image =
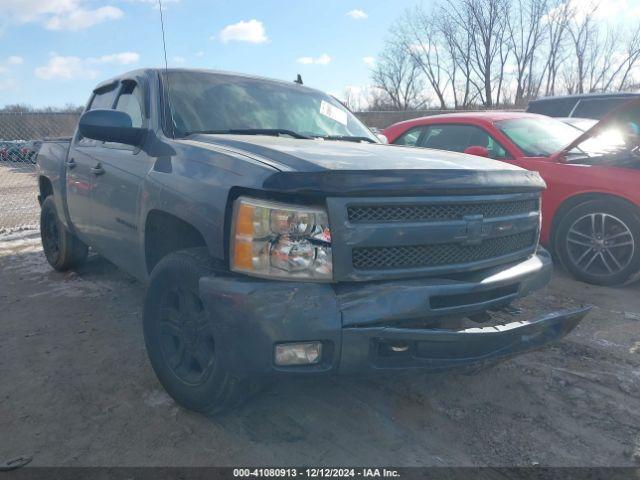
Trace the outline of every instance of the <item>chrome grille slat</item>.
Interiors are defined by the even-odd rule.
[[[401,222],[459,220],[468,215],[482,215],[486,218],[502,217],[527,213],[539,210],[539,199],[520,199],[511,201],[467,203],[408,205],[352,205],[347,208],[348,219],[352,223],[378,223]]]

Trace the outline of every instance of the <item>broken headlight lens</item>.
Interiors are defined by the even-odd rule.
[[[331,238],[326,210],[319,207],[305,207],[244,197],[239,197],[234,204],[231,246],[231,270],[261,277],[287,279],[332,280],[332,271]]]

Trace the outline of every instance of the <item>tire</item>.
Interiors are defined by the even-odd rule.
[[[561,218],[555,237],[555,249],[564,267],[576,278],[591,284],[610,286],[621,285],[635,280],[640,270],[640,221],[639,212],[632,206],[620,199],[588,201],[573,208]]]
[[[215,274],[216,270],[206,248],[191,248],[172,253],[163,258],[152,271],[146,295],[143,316],[144,335],[147,352],[154,371],[160,382],[171,397],[180,405],[187,409],[210,415],[238,406],[253,393],[258,385],[248,378],[232,375],[225,370],[218,356],[219,352],[216,348],[215,327],[211,312],[207,312],[199,295],[199,278]]]
[[[88,247],[73,234],[69,232],[59,219],[56,209],[53,196],[47,196],[42,204],[40,218],[40,229],[43,248],[48,263],[57,271],[65,271],[78,266],[84,262],[88,254]]]

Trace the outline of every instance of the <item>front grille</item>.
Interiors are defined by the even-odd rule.
[[[451,243],[409,246],[354,248],[352,252],[353,268],[360,270],[379,270],[449,266],[480,261],[512,254],[528,249],[532,250],[537,239],[537,231],[527,231],[518,234],[488,239],[477,245],[465,245],[458,243]]]
[[[482,215],[486,218],[492,218],[530,213],[539,210],[539,199],[521,199],[517,200],[483,203],[477,203],[406,205],[393,205],[351,206],[347,208],[349,222],[354,223],[377,223],[402,222],[460,220],[469,215]]]

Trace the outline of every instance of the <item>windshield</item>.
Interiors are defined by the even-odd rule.
[[[538,157],[547,157],[557,152],[568,145],[580,135],[579,130],[566,124],[551,118],[529,118],[531,117],[505,120],[496,122],[496,126],[527,156]]]
[[[350,111],[329,95],[303,87],[293,82],[289,84],[263,79],[248,78],[243,76],[202,72],[178,72],[165,72],[164,84],[169,90],[169,102],[173,124],[179,135],[202,132],[248,131],[253,130],[289,132],[310,137],[363,137],[377,143],[378,139]]]

